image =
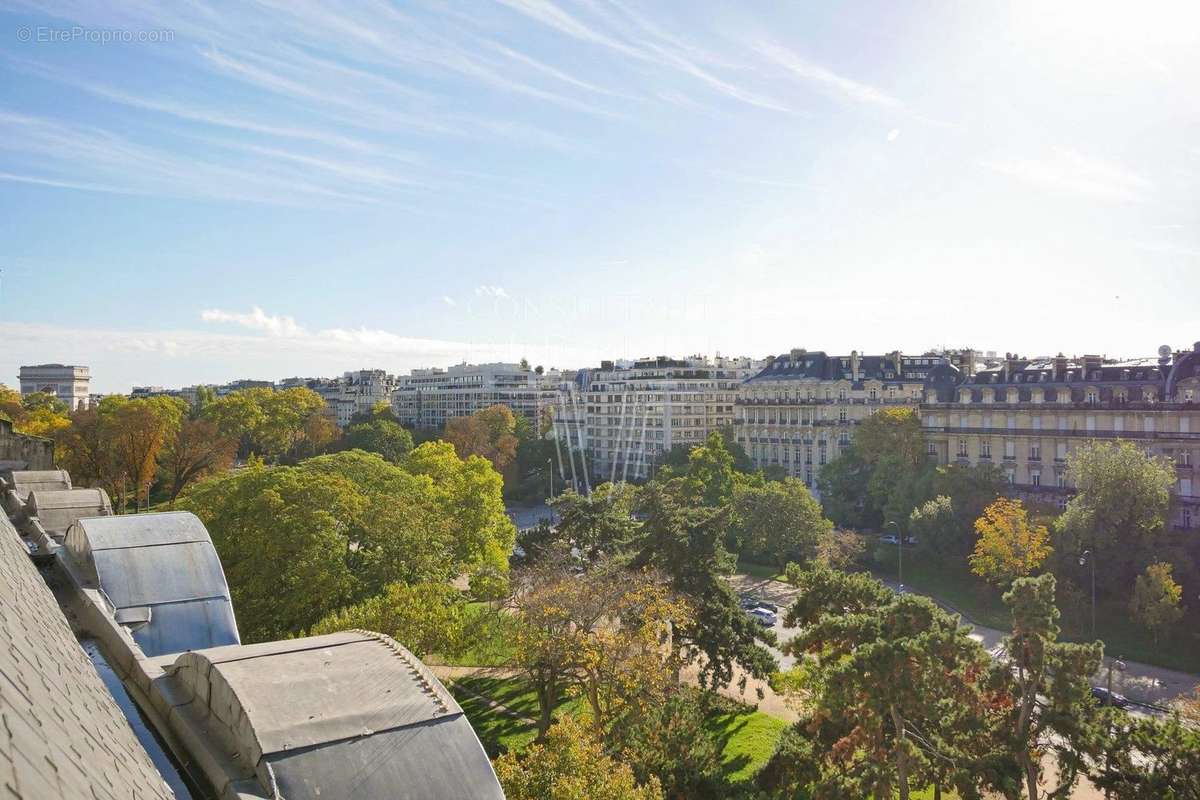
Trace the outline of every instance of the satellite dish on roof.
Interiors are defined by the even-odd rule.
[[[1158,355],[1163,358],[1168,358],[1171,354],[1171,347],[1165,344],[1158,347]]]

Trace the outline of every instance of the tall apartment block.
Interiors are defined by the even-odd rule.
[[[741,382],[757,371],[761,364],[748,358],[696,357],[677,359],[662,356],[640,360],[626,366],[603,361],[600,368],[590,373],[582,398],[586,411],[586,445],[596,482],[615,479],[641,479],[649,476],[657,459],[676,444],[698,445],[712,432],[733,423],[735,398]]]
[[[19,370],[19,383],[22,396],[38,392],[43,392],[53,395],[66,404],[73,410],[88,406],[90,376],[88,366],[53,364],[41,365],[21,366]]]
[[[736,394],[736,440],[744,447],[756,468],[778,467],[814,488],[821,468],[842,453],[850,445],[856,425],[876,411],[889,406],[919,407],[929,387],[954,385],[959,371],[948,355],[933,353],[907,357],[898,351],[883,355],[860,355],[856,350],[845,356],[833,356],[821,351],[793,350],[770,360],[762,370],[741,385]]]
[[[409,375],[398,377],[391,400],[393,411],[401,422],[420,428],[436,429],[443,427],[449,418],[469,415],[493,405],[503,404],[532,422],[540,422],[555,404],[559,395],[556,384],[563,378],[557,371],[541,374],[515,363],[492,363],[473,365],[464,363],[447,368],[413,369]]]
[[[1200,458],[1200,341],[1191,350],[1175,351],[1162,346],[1157,357],[1117,361],[1098,356],[1025,358],[1010,354],[997,364],[963,376],[957,385],[939,387],[927,396],[921,412],[931,454],[939,463],[994,464],[1001,467],[1017,495],[1064,507],[1073,488],[1066,467],[1069,453],[1087,441],[1121,439],[1136,443],[1148,453],[1171,459],[1176,471],[1172,525],[1186,529],[1200,527],[1200,497],[1197,492],[1197,463]]]

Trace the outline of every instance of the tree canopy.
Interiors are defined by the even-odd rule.
[[[379,594],[391,583],[445,582],[463,573],[486,586],[503,585],[516,532],[503,510],[498,476],[482,458],[459,459],[448,444],[417,447],[403,469],[362,451],[349,451],[307,460],[296,466],[255,466],[211,478],[187,489],[179,500],[179,507],[196,512],[210,532],[225,569],[244,636],[251,641],[300,633],[334,610]]]
[[[1128,592],[1138,573],[1154,560],[1166,539],[1166,523],[1170,500],[1170,490],[1176,479],[1174,466],[1168,459],[1149,456],[1131,441],[1091,442],[1071,452],[1068,458],[1068,473],[1078,489],[1055,524],[1057,549],[1075,556],[1088,549],[1094,554],[1098,585]]]
[[[821,505],[811,494],[802,481],[790,477],[779,481],[770,481],[761,486],[746,486],[738,489],[735,502],[736,516],[743,533],[744,545],[755,555],[769,559],[783,571],[789,562],[807,563],[816,557],[823,538],[831,533],[833,524],[823,516]]]
[[[969,560],[974,573],[1000,587],[1008,586],[1015,578],[1028,576],[1038,569],[1052,551],[1047,527],[1030,523],[1025,506],[1018,500],[1001,498],[989,505],[975,524],[979,537],[974,551]]]

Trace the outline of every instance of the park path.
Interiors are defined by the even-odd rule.
[[[1112,689],[1139,703],[1161,706],[1200,685],[1200,675],[1127,660],[1124,672],[1112,671]],[[797,590],[785,582],[772,579],[763,579],[739,573],[730,579],[736,591],[754,594],[782,606],[791,602],[797,594]],[[930,596],[932,600],[947,610],[960,616],[964,623],[972,628],[971,636],[994,656],[1001,650],[1001,641],[1009,633],[976,624],[967,614],[936,597]],[[1108,678],[1106,666],[1094,678],[1095,685],[1105,685]],[[898,587],[894,581],[883,580],[893,590]]]

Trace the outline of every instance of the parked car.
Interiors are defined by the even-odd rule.
[[[746,612],[759,624],[765,627],[774,627],[778,620],[778,618],[776,614],[764,608],[752,608]]]
[[[886,534],[879,537],[879,541],[884,544],[896,545],[899,544],[899,540],[896,534]]]
[[[1111,691],[1104,687],[1094,686],[1091,689],[1091,694],[1094,699],[1102,705],[1109,705],[1118,708],[1124,708],[1128,706],[1130,701],[1124,696],[1116,692]]]
[[[778,605],[769,602],[761,601],[757,603],[757,607],[771,612],[778,615],[779,609]]]
[[[744,610],[749,610],[760,606],[760,600],[756,597],[749,594],[742,594],[739,601],[740,607]]]

